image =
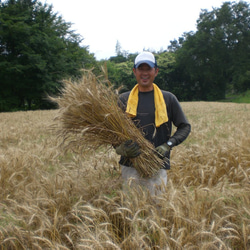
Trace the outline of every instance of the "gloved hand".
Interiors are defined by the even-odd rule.
[[[127,140],[115,148],[116,152],[116,153],[120,155],[128,158],[132,158],[136,157],[141,153],[139,145],[135,142],[131,140]]]
[[[155,148],[156,152],[158,153],[161,158],[163,158],[167,156],[168,156],[169,153],[171,149],[171,147],[167,145],[169,144],[165,143]]]

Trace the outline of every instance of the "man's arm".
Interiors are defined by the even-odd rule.
[[[172,147],[175,146],[176,146],[183,142],[188,136],[191,131],[191,125],[188,123],[183,123],[178,126],[176,131],[173,136],[168,140],[171,142],[172,142]]]
[[[177,129],[175,133],[171,137],[168,141],[172,142],[172,147],[175,146],[179,145],[181,143],[187,138],[191,131],[191,125],[188,121],[177,98],[176,99],[175,95],[168,93],[166,99],[167,107],[169,110],[171,118],[172,116],[172,121],[174,125]]]

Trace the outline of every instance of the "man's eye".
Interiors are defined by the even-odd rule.
[[[139,70],[142,71],[150,71],[152,69],[150,68],[142,68],[138,67]]]

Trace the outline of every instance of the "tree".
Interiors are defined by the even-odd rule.
[[[166,51],[161,53],[155,54],[155,57],[157,61],[157,64],[159,68],[159,72],[156,79],[158,86],[162,89],[168,90],[171,91],[173,90],[173,86],[171,84],[171,79],[169,78],[170,74],[174,69],[173,67],[175,62],[175,54],[171,52],[166,52]]]
[[[228,28],[231,39],[231,43],[229,45],[231,49],[231,53],[232,67],[231,71],[232,73],[232,85],[236,93],[237,92],[243,92],[250,89],[250,47],[249,48],[250,40],[250,4],[245,2],[240,2],[234,5],[231,11],[232,21],[231,26]]]
[[[121,46],[120,42],[117,40],[116,47],[115,52],[116,50],[116,56],[121,56],[122,55]]]
[[[234,3],[225,2],[220,8],[216,8],[209,12],[203,9],[197,22],[197,33],[185,33],[179,45],[177,41],[172,42],[170,49],[176,53],[176,58],[175,71],[172,75],[177,80],[175,85],[186,90],[186,96],[189,96],[190,100],[217,100],[225,98],[226,91],[230,85],[237,91],[245,90],[249,88],[249,84],[250,52],[250,32],[250,12],[248,3],[240,1],[239,3]]]
[[[108,77],[110,81],[116,88],[121,87],[122,87],[121,92],[130,90],[136,83],[136,81],[132,70],[133,68],[133,62],[129,61],[119,63],[115,63],[112,61],[108,61],[107,64],[108,73]]]
[[[91,66],[95,61],[94,56],[89,53],[87,47],[79,46],[82,41],[81,36],[70,30],[71,24],[64,21],[62,17],[52,12],[52,5],[43,4],[35,0],[10,0],[0,4],[0,76],[1,80],[0,91],[0,110],[6,110],[23,108],[26,104],[30,110],[32,104],[39,108],[48,108],[50,104],[44,101],[45,93],[56,94],[61,85],[61,80],[69,76],[79,76],[82,68]]]
[[[220,9],[215,9],[209,13],[205,11],[200,15],[200,19],[198,21],[198,31],[209,36],[209,40],[207,41],[210,45],[210,56],[213,60],[214,64],[214,68],[213,72],[217,74],[219,80],[224,82],[226,88],[229,84],[233,84],[234,89],[237,91],[244,91],[248,89],[250,81],[240,83],[239,78],[243,75],[247,75],[250,65],[250,50],[249,46],[250,40],[250,9],[248,3],[241,1],[238,3],[232,3],[228,2],[224,3]]]

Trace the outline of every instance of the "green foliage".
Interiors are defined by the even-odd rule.
[[[173,86],[171,86],[170,75],[171,73],[174,69],[175,58],[175,54],[170,52],[163,52],[155,55],[159,69],[159,72],[155,81],[159,87],[165,90],[168,90],[173,89]]]
[[[238,103],[250,103],[250,90],[247,91],[240,94],[228,94],[226,99],[223,101]]]
[[[197,22],[197,27],[198,31],[195,33],[185,33],[183,39],[179,39],[180,43],[176,41],[172,42],[170,49],[176,52],[176,61],[175,70],[172,75],[172,79],[175,84],[176,88],[183,92],[188,98],[185,100],[217,100],[225,98],[226,91],[229,85],[233,86],[234,91],[246,91],[250,86],[249,70],[250,64],[250,45],[250,9],[248,3],[240,1],[239,3],[235,3],[225,2],[220,9],[214,9],[210,12],[203,10]]]
[[[225,2],[220,8],[214,8],[211,12],[203,9],[197,22],[197,32],[189,32],[185,33],[177,40],[172,41],[167,51],[155,53],[159,68],[159,72],[155,81],[161,88],[172,92],[182,101],[196,101],[200,100],[209,101],[221,100],[226,98],[226,94],[229,90],[238,93],[245,91],[250,89],[250,46],[249,48],[250,40],[250,9],[248,3],[241,1],[238,3]],[[125,85],[127,89],[131,89],[134,84],[134,77],[132,73],[133,61],[135,57],[125,56],[121,53],[117,53],[117,57],[111,57],[108,65],[109,75],[112,81],[118,86]],[[122,51],[119,43],[119,51]]]
[[[126,62],[127,60],[125,56],[124,58],[124,56],[120,54],[114,57],[112,57],[109,59],[111,62],[118,63]]]
[[[65,22],[62,17],[53,12],[52,6],[35,0],[8,0],[0,3],[0,112],[12,110],[52,108],[51,103],[47,102],[45,98],[47,94],[53,95],[57,93],[61,86],[61,80],[69,77],[76,78],[80,76],[82,68],[92,68],[96,75],[100,75],[100,68],[105,62],[108,72],[108,79],[117,87],[123,86],[122,91],[130,90],[137,83],[132,70],[137,53],[131,54],[121,48],[121,44],[117,40],[115,56],[106,61],[97,62],[92,54],[88,53],[88,47],[80,46],[83,38],[71,30],[71,23]],[[194,101],[203,100],[207,101],[222,100],[226,98],[226,93],[232,92],[237,94],[244,93],[250,89],[250,18],[250,8],[247,2],[241,1],[237,2],[226,2],[219,8],[215,8],[211,11],[202,10],[197,21],[197,32],[186,32],[177,40],[171,41],[167,51],[154,52],[159,68],[159,73],[155,81],[161,88],[173,92],[182,101]]]
[[[27,1],[18,0],[14,1],[6,1],[0,5],[0,20],[1,24],[0,33],[0,76],[1,80],[0,93],[0,107],[2,111],[17,108],[23,108],[27,105],[30,110],[33,106],[36,108],[48,108],[52,105],[44,101],[46,93],[52,94],[56,94],[61,85],[60,80],[68,76],[79,76],[81,68],[92,66],[94,59],[93,55],[90,55],[86,47],[80,47],[82,39],[79,35],[70,30],[71,24],[64,21],[61,16],[57,16],[52,10],[52,6],[35,1]]]
[[[136,83],[134,75],[132,70],[134,65],[134,60],[137,54],[131,54],[126,57],[124,55],[120,54],[118,56],[112,57],[107,61],[105,62],[107,67],[108,75],[108,77],[110,81],[116,88],[121,87],[122,87],[121,92],[131,90]]]
[[[136,83],[134,75],[132,70],[133,68],[133,62],[128,61],[119,63],[115,63],[111,61],[107,61],[107,63],[108,77],[110,81],[116,88],[121,87],[122,87],[122,92],[125,91],[131,90],[132,88]]]
[[[134,61],[137,54],[131,54],[126,58],[121,55],[115,57],[111,57],[109,61],[107,61],[108,76],[110,81],[117,87],[122,87],[121,92],[131,90],[136,83],[136,81],[132,70],[134,65]],[[156,80],[156,84],[163,89],[169,89],[168,81],[169,75],[173,70],[173,65],[175,61],[175,57],[174,53],[166,52],[155,54],[156,59],[160,70]]]

